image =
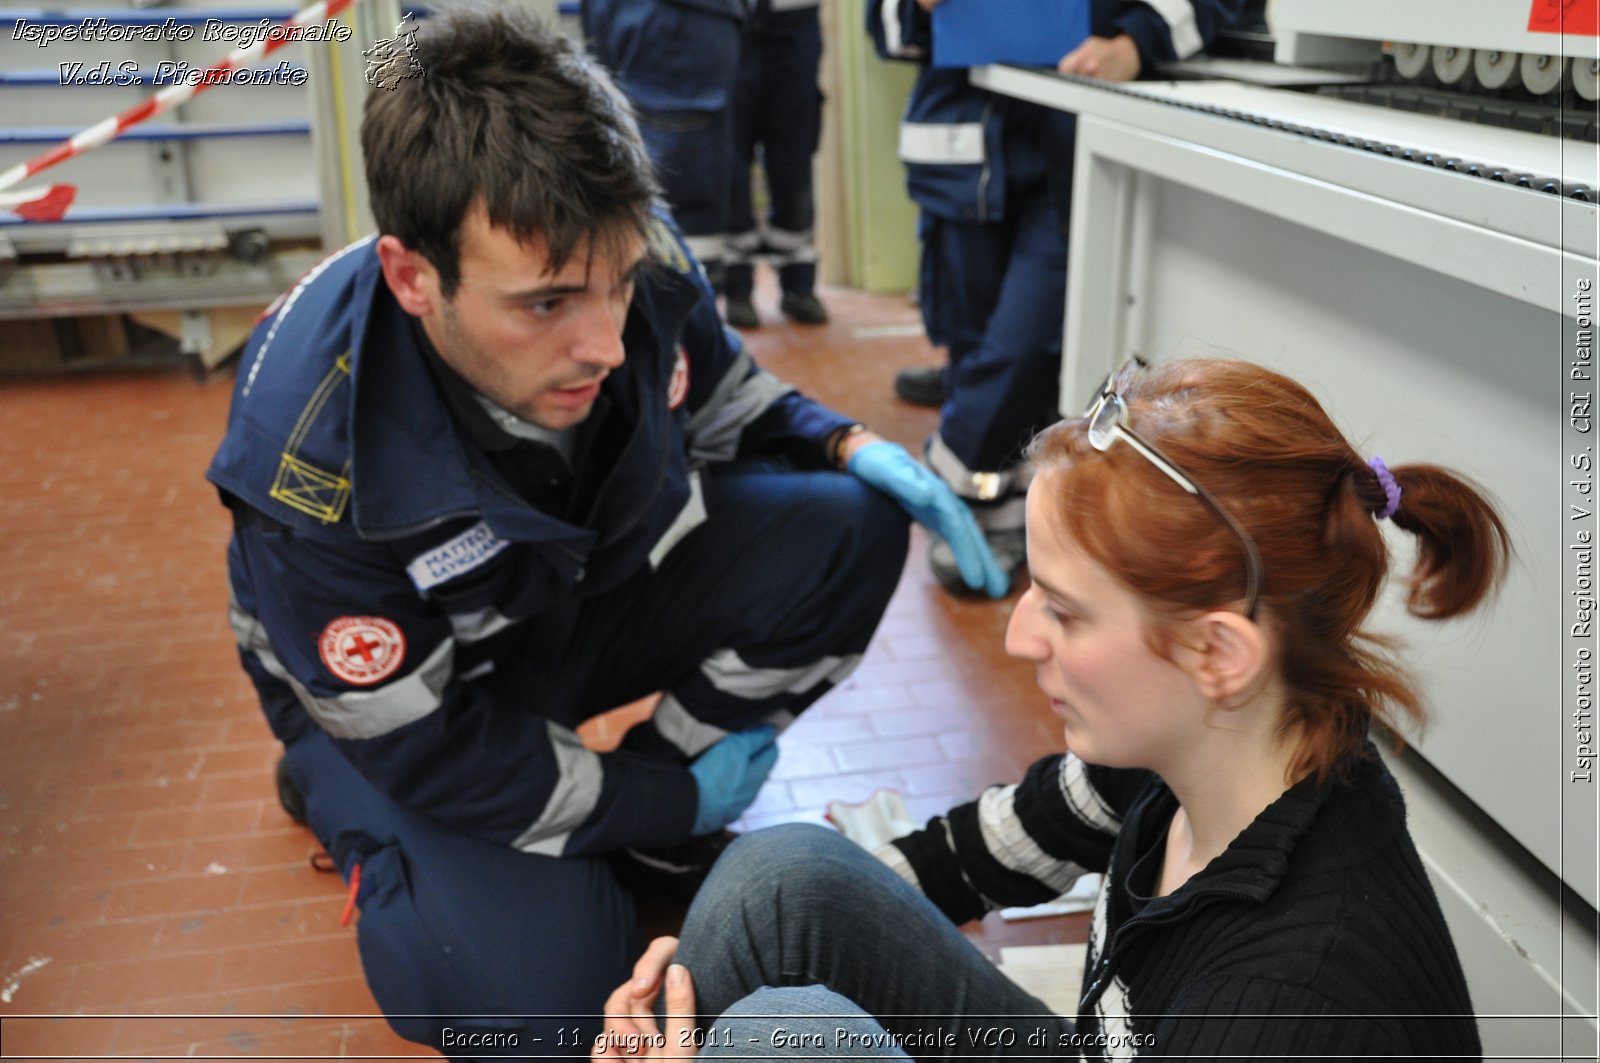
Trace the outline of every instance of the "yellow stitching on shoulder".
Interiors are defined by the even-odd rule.
[[[320,469],[305,462],[288,452],[283,452],[278,473],[270,492],[272,498],[292,508],[328,523],[334,523],[341,519],[349,499],[351,482],[347,476],[339,475]]]
[[[290,453],[296,452],[315,419],[327,402],[337,385],[349,376],[351,352],[347,350],[335,362],[311,396],[296,423],[286,445]]]
[[[653,257],[682,274],[687,274],[691,272],[689,259],[668,225],[660,219],[653,217],[650,222],[648,237],[650,249]]]

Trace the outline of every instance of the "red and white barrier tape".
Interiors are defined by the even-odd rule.
[[[44,153],[0,173],[0,210],[8,210],[30,221],[59,221],[76,195],[76,187],[67,183],[6,193],[8,188],[47,168],[104,145],[132,127],[184,103],[214,85],[227,79],[216,75],[246,66],[294,40],[294,34],[282,31],[298,29],[333,18],[358,0],[317,0],[250,45],[236,50],[187,83],[171,85],[134,107],[96,123]]]

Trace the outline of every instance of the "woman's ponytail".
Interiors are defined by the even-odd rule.
[[[1416,567],[1411,575],[1407,604],[1410,613],[1426,620],[1441,620],[1469,612],[1491,592],[1503,576],[1511,554],[1510,539],[1502,520],[1479,489],[1461,477],[1437,465],[1422,464],[1401,466],[1392,472],[1404,495],[1392,518],[1395,524],[1416,536],[1419,547]]]

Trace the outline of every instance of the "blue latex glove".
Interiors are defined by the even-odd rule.
[[[753,802],[777,760],[776,729],[769,725],[761,725],[745,731],[734,733],[710,746],[689,767],[698,788],[698,803],[692,833],[697,836],[709,834],[736,820]]]
[[[903,447],[887,441],[876,441],[862,446],[851,455],[847,465],[848,471],[894,498],[915,520],[943,538],[949,543],[962,576],[967,585],[994,598],[1003,598],[1009,590],[1009,578],[996,561],[969,507],[957,497],[944,482],[913,459]]]

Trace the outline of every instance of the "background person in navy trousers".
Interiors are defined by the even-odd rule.
[[[664,211],[630,107],[596,63],[516,9],[446,8],[419,28],[417,58],[427,74],[369,94],[361,133],[377,233],[332,254],[267,311],[244,350],[226,435],[207,473],[232,513],[229,616],[244,668],[285,751],[279,777],[286,808],[310,826],[353,888],[363,969],[397,1033],[455,1056],[586,1054],[604,998],[635,956],[633,903],[617,875],[652,857],[659,891],[702,874],[774,765],[776,730],[850,673],[864,652],[904,566],[908,514],[961,546],[974,585],[1000,595],[1004,582],[966,508],[904,451],[761,370],[717,316],[709,284]],[[657,691],[660,706],[611,753],[590,751],[575,734],[583,720]]]
[[[722,288],[730,220],[730,192],[735,172],[734,109],[747,0],[582,0],[582,26],[588,49],[611,73],[634,106],[642,135],[668,202],[692,252],[707,271],[715,291]]]
[[[928,465],[972,508],[1002,566],[1012,572],[1021,566],[1027,468],[1021,453],[1034,434],[1057,419],[1075,128],[1074,116],[973,87],[965,69],[932,67],[933,9],[940,3],[982,4],[983,0],[877,0],[866,5],[866,23],[880,56],[922,63],[900,130],[899,156],[906,168],[908,193],[920,208],[920,304],[929,341],[948,350],[948,366],[929,381],[924,370],[908,370],[895,381],[901,397],[942,406],[939,428],[925,446]],[[1091,36],[1059,61],[1061,72],[1124,82],[1153,72],[1157,64],[1195,55],[1240,14],[1244,0],[1089,0]],[[933,573],[947,589],[961,592],[961,581],[947,545],[936,542],[928,553]]]
[[[823,96],[817,82],[823,47],[818,0],[755,0],[745,33],[734,113],[734,164],[731,184],[726,282],[726,320],[739,329],[757,327],[761,322],[753,301],[755,262],[765,260],[777,271],[781,295],[779,307],[784,316],[800,324],[819,325],[828,321],[827,311],[815,294],[817,259],[813,235],[815,217],[812,162],[820,142]],[[756,218],[752,190],[752,167],[759,153],[767,194],[767,216]]]

